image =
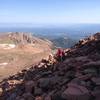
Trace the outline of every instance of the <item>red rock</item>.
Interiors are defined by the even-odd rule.
[[[46,100],[52,100],[50,95],[48,95],[43,99]]]
[[[36,99],[34,100],[42,100],[44,99],[40,96],[38,96],[34,98]]]
[[[62,98],[68,100],[89,100],[90,96],[89,92],[85,87],[73,84],[74,85],[70,85],[62,94]]]

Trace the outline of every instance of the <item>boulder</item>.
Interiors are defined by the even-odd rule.
[[[25,93],[21,96],[26,100],[34,100],[34,96],[30,93]]]
[[[48,89],[50,85],[50,79],[48,78],[42,78],[40,79],[39,79],[38,83],[40,88],[44,89]]]
[[[26,92],[30,92],[31,94],[33,87],[34,89],[35,83],[34,85],[34,81],[26,81],[25,84],[25,90]]]
[[[14,85],[23,83],[22,82],[22,80],[8,80],[8,84],[13,86]]]
[[[35,87],[34,91],[34,95],[37,96],[43,95],[42,94],[43,92],[41,88]]]
[[[62,94],[62,98],[66,100],[89,100],[90,99],[90,95],[89,92],[85,87],[74,84],[72,85],[70,85]]]

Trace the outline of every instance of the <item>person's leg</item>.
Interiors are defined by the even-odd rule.
[[[62,63],[63,59],[63,56],[60,56],[60,60]]]

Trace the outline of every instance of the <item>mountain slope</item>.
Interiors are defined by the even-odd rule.
[[[47,57],[49,54],[51,50],[52,44],[51,42],[40,39],[36,37],[32,37],[27,33],[28,34],[22,33],[24,34],[20,33],[5,33],[0,36],[0,81],[4,78],[8,77],[10,75],[16,74],[16,73],[25,68],[28,68],[28,65],[31,65],[38,62],[43,58],[47,58]]]
[[[66,59],[62,62],[57,62],[54,64],[48,65],[47,63],[47,66],[45,61],[43,65],[43,62],[37,65],[33,66],[29,69],[27,70],[23,70],[19,73],[10,77],[7,79],[2,81],[0,91],[1,97],[0,99],[7,100],[7,99],[14,100],[99,100],[100,96],[100,33],[98,33],[85,39],[79,41],[73,48],[68,49],[67,48],[65,52],[66,54]],[[42,64],[42,65],[40,68],[40,64]]]

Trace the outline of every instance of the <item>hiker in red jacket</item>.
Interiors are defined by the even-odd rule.
[[[65,54],[63,50],[59,48],[57,51],[56,56],[55,54],[57,61],[63,61],[65,57]]]

